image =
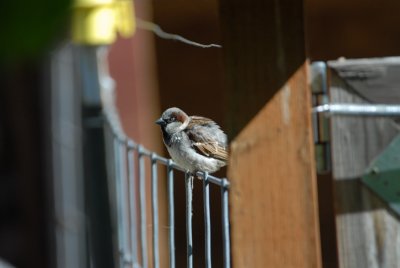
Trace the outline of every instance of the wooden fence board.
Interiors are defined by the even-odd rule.
[[[231,200],[232,220],[233,262],[235,267],[282,267],[305,268],[320,267],[320,252],[315,169],[311,133],[310,93],[307,84],[306,62],[275,95],[268,103],[251,121],[232,143],[231,161],[229,171],[229,177],[232,182]]]
[[[269,1],[259,0],[219,0],[220,7],[227,91],[226,106],[228,113],[227,130],[231,137],[237,136],[231,144],[230,163],[228,167],[228,177],[231,181],[231,193],[232,255],[234,267],[252,268],[279,267],[307,268],[320,267],[321,263],[314,155],[313,149],[311,119],[311,97],[308,85],[303,16],[303,0],[288,1],[284,0]]]
[[[355,267],[375,268],[380,267],[399,267],[400,259],[400,227],[399,220],[387,209],[386,205],[361,183],[359,179],[371,162],[390,142],[398,132],[398,128],[392,119],[385,118],[354,116],[332,116],[332,151],[335,203],[339,264],[340,268]],[[331,72],[331,82],[330,95],[332,103],[366,103],[365,99],[359,95],[363,88],[361,79],[357,83],[358,90],[356,91],[335,72]],[[331,64],[340,69],[340,65]],[[368,83],[368,79],[364,79],[364,83]]]

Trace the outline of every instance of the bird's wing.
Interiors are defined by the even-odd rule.
[[[186,129],[186,133],[191,141],[192,142],[192,146],[198,153],[208,157],[210,157],[224,161],[228,161],[227,139],[225,134],[219,127],[215,122],[210,119],[202,117],[196,116],[192,116],[190,121]]]

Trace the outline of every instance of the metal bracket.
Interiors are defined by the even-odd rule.
[[[316,160],[317,173],[321,174],[329,172],[331,169],[330,135],[330,130],[329,119],[325,115],[321,113],[317,113],[313,112],[312,116],[313,124],[313,132],[315,148]],[[312,99],[312,103],[313,107],[318,107],[323,106],[329,104],[328,93],[327,68],[326,63],[318,61],[311,64],[311,81]]]
[[[362,182],[387,203],[393,210],[396,214],[400,215],[400,141],[400,135],[398,135],[382,153],[375,159],[367,170],[365,175],[361,177]]]

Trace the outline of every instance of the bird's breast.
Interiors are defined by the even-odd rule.
[[[171,142],[174,143],[180,143],[182,139],[183,138],[177,135],[173,135],[171,138]]]
[[[171,146],[172,140],[172,135],[171,135],[166,131],[165,127],[161,127],[162,132],[163,136],[163,140],[166,146],[169,147]]]

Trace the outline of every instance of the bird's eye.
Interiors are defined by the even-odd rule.
[[[172,116],[170,117],[166,119],[165,118],[165,122],[167,122],[167,124],[171,123],[176,121],[176,117],[174,116]]]
[[[170,123],[175,122],[176,121],[176,117],[173,116],[173,117],[168,118],[167,122]]]

